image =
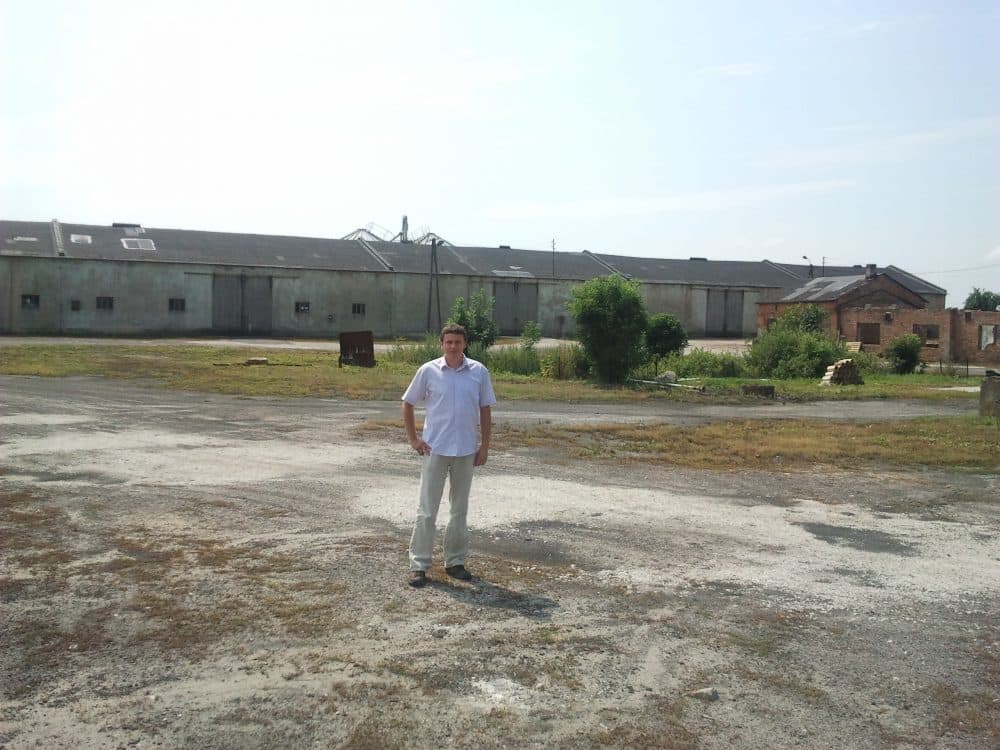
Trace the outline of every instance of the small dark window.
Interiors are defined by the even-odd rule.
[[[310,302],[306,301],[296,301],[295,304],[295,314],[308,314],[310,311]]]
[[[352,303],[352,314],[357,315],[366,315],[366,303]]]
[[[21,309],[38,309],[40,305],[40,297],[36,294],[26,294],[21,296]]]
[[[81,311],[81,301],[77,299],[72,299],[70,302],[70,307],[71,311]]]
[[[186,302],[185,298],[169,298],[168,303],[168,311],[173,312],[184,312],[186,307]]]
[[[912,332],[920,337],[924,340],[934,340],[939,339],[939,325],[933,324],[929,324],[925,325],[921,324],[914,324],[912,327]]]
[[[100,296],[96,298],[96,309],[101,310],[113,310],[114,304],[114,298],[109,296]]]
[[[864,344],[878,345],[881,343],[880,330],[880,324],[876,323],[857,323],[857,340]]]

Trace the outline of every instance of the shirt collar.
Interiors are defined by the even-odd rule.
[[[455,372],[460,371],[469,367],[469,361],[468,357],[463,354],[463,358],[461,363],[458,368],[455,368]],[[450,369],[447,364],[446,358],[442,355],[437,361],[438,366],[441,370]]]

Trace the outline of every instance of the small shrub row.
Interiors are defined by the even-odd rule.
[[[666,366],[680,378],[702,377],[711,378],[744,377],[746,373],[743,356],[732,353],[722,352],[716,352],[695,348],[686,354],[674,354],[666,359]]]

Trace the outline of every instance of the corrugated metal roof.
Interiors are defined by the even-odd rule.
[[[56,256],[52,241],[51,227],[50,223],[34,222],[0,221],[0,255]]]
[[[70,258],[191,263],[374,272],[429,273],[431,257],[431,245],[152,228],[144,228],[141,232],[125,227],[63,223],[59,225],[64,255]],[[502,247],[468,247],[445,245],[438,247],[437,265],[439,274],[510,278],[553,278],[553,260],[556,278],[583,281],[615,271],[632,278],[653,282],[789,289],[808,277],[810,266],[759,261],[716,261],[700,259],[663,259],[583,252],[555,252]],[[57,256],[50,222],[0,221],[0,255]],[[944,290],[893,266],[879,270],[918,294],[946,294]],[[826,267],[826,277],[848,277],[863,274],[863,267]],[[151,240],[153,249],[137,247],[149,243],[121,243],[126,238]],[[85,241],[72,242],[73,234]]]
[[[804,285],[782,298],[780,302],[809,302],[832,301],[838,299],[849,291],[861,285],[865,280],[865,275],[859,276],[827,276],[811,279]]]
[[[65,239],[64,247],[67,257],[92,259],[135,260],[212,264],[364,271],[381,271],[386,269],[359,242],[327,239],[146,228],[138,237],[154,241],[155,250],[128,249],[120,241],[130,236],[125,228],[84,225],[62,224]],[[69,241],[70,233],[91,235],[92,243],[88,245],[74,244]]]
[[[797,264],[788,264],[776,263],[775,265],[801,279],[810,279],[809,271],[811,267],[814,277],[849,276],[864,275],[865,267],[860,265],[846,266],[813,266]],[[893,265],[882,267],[875,265],[875,273],[886,275],[907,288],[919,294],[944,295],[947,290],[909,273],[904,270]]]
[[[765,263],[749,261],[713,261],[705,259],[663,259],[597,254],[599,259],[622,274],[638,279],[660,282],[694,283],[733,286],[789,287],[789,277]]]

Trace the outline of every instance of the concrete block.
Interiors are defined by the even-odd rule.
[[[1000,377],[987,377],[983,379],[980,390],[980,416],[985,416],[1000,417]]]

